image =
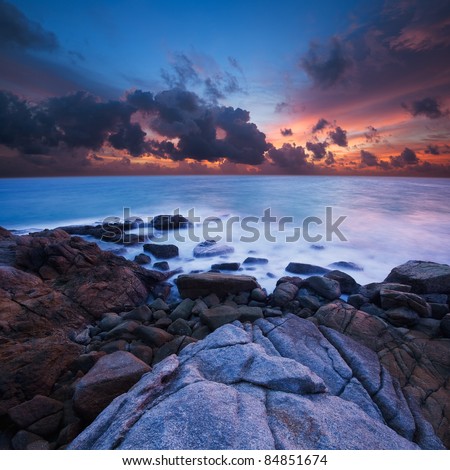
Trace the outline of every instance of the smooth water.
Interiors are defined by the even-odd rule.
[[[191,252],[198,241],[188,238],[188,231],[181,231],[178,235],[186,237],[185,241],[174,240],[177,233],[169,234],[168,242],[178,244],[181,257],[169,261],[172,269],[182,267],[185,273],[195,269],[208,270],[213,263],[228,261],[242,262],[248,255],[269,258],[269,264],[255,267],[250,271],[245,265],[242,272],[256,276],[262,285],[272,290],[277,279],[287,273],[283,270],[291,260],[325,266],[335,261],[351,261],[363,267],[364,271],[347,271],[361,283],[383,280],[393,267],[410,259],[422,259],[450,264],[449,236],[450,232],[450,179],[364,177],[278,176],[144,176],[139,177],[111,177],[11,179],[0,179],[0,225],[6,228],[26,231],[82,223],[91,224],[112,216],[123,218],[124,208],[129,208],[132,215],[145,219],[160,214],[173,214],[176,209],[185,216],[191,208],[200,219],[189,232],[203,241],[205,217],[219,217],[224,227],[229,226],[229,231],[210,232],[208,237],[228,237],[236,252],[225,258],[194,259]],[[326,241],[326,207],[332,210],[331,224],[342,216],[347,217],[338,227],[346,241],[340,240],[336,233],[330,233]],[[310,217],[316,217],[310,225],[309,238],[305,241],[304,233],[296,242],[287,242],[286,237],[293,234],[294,226],[303,229],[303,222]],[[130,259],[142,251],[142,247],[129,247],[124,255]],[[252,216],[243,227],[236,221],[230,226],[232,216],[241,218]],[[268,208],[276,221],[263,223],[261,219]],[[286,221],[284,231],[280,230],[279,221],[283,217],[292,217],[292,222]],[[111,244],[101,243],[102,248],[115,249]],[[255,241],[244,241],[254,237],[256,230],[260,236]],[[209,228],[217,227],[217,222],[210,221]]]

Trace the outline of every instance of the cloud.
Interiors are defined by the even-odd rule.
[[[366,138],[366,142],[373,143],[379,143],[381,139],[381,135],[375,127],[371,125],[370,124],[367,128],[367,132],[364,133],[364,137]]]
[[[312,131],[312,133],[316,133],[320,131],[329,126],[330,126],[330,122],[323,118],[320,118],[317,123],[313,126]]]
[[[312,43],[308,52],[302,59],[300,65],[302,69],[306,72],[316,86],[322,89],[326,89],[334,86],[345,77],[352,64],[344,50],[344,44],[337,38],[332,38],[327,46],[322,46],[316,43]]]
[[[370,152],[365,150],[361,150],[360,155],[361,160],[360,165],[362,167],[372,167],[379,166],[379,162],[377,156]]]
[[[29,19],[14,5],[6,1],[0,0],[0,47],[16,47],[24,49],[28,49],[52,51],[59,47],[58,41],[55,35],[51,32],[44,30],[40,24]]]
[[[297,146],[286,143],[280,148],[273,147],[268,150],[267,154],[273,165],[290,173],[302,173],[306,170],[315,167],[312,163],[308,161],[308,155],[302,146]]]
[[[348,145],[347,135],[347,131],[342,129],[341,127],[337,126],[334,130],[330,131],[328,135],[333,143],[339,146],[343,147],[347,147]]]
[[[327,156],[325,160],[325,164],[329,166],[335,164],[336,162],[335,157],[334,159],[334,154],[330,151],[328,151],[327,154]]]
[[[390,160],[392,167],[397,168],[401,168],[412,165],[416,165],[421,162],[417,157],[415,152],[409,148],[405,148],[399,156],[390,156]]]
[[[436,155],[440,155],[440,150],[438,145],[434,145],[430,144],[431,145],[428,145],[424,152],[425,154]]]
[[[402,103],[402,107],[406,109],[414,117],[422,115],[431,119],[436,119],[449,115],[448,109],[447,111],[443,111],[439,103],[436,98],[427,97],[420,100],[416,100],[409,104]]]
[[[306,148],[312,153],[315,160],[319,160],[323,159],[326,155],[326,150],[329,144],[326,141],[322,142],[311,142],[309,140],[306,144]]]
[[[293,136],[293,132],[292,129],[288,128],[283,128],[285,129],[280,129],[280,131],[281,135],[285,137],[292,136]]]

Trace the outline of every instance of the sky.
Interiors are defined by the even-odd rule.
[[[446,0],[347,0],[335,1],[261,0],[257,2],[197,0],[96,0],[69,2],[50,0],[0,0],[0,177],[77,175],[244,174],[295,174],[436,176],[450,177],[450,3]]]

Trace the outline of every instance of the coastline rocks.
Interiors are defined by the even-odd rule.
[[[207,240],[200,243],[194,248],[193,252],[193,256],[198,258],[202,257],[206,257],[221,256],[233,253],[235,249],[231,246],[222,244],[218,244],[213,240]]]
[[[159,258],[168,259],[173,258],[179,256],[179,250],[177,246],[170,244],[164,245],[153,243],[149,244],[143,244],[143,250],[152,254],[154,257]]]
[[[440,328],[444,337],[449,338],[450,338],[450,314],[446,314],[440,322]]]
[[[170,356],[161,362],[130,391],[114,400],[95,421],[69,445],[69,449],[268,449],[413,449],[419,448],[413,439],[423,448],[442,448],[432,432],[424,439],[415,432],[420,424],[411,411],[407,402],[384,368],[382,382],[374,372],[382,370],[376,355],[335,332],[319,329],[309,321],[288,314],[286,318],[260,319],[252,325],[233,324],[221,327],[202,341],[187,347],[177,356]],[[379,397],[376,402],[370,397],[377,389]],[[391,415],[393,411],[401,414],[398,420]]]
[[[123,351],[118,351],[100,358],[90,371],[76,384],[73,400],[74,408],[81,417],[87,421],[91,421],[116,397],[125,392],[141,378],[141,376],[150,370],[149,366],[130,353]]]
[[[213,264],[211,267],[212,270],[216,270],[223,271],[221,270],[230,271],[238,271],[240,267],[240,263],[236,262],[226,262],[228,263],[223,263]]]
[[[195,299],[199,297],[205,297],[211,294],[215,294],[221,298],[229,294],[236,294],[245,291],[251,291],[256,288],[260,287],[255,278],[247,275],[231,275],[219,273],[200,273],[198,274],[187,274],[178,276],[177,281],[177,286],[181,297]]]
[[[421,317],[426,318],[431,317],[431,307],[426,301],[416,294],[401,292],[384,288],[380,289],[380,299],[381,307],[386,310],[398,307],[407,307],[417,313]]]
[[[188,219],[183,216],[178,214],[172,215],[158,215],[153,218],[150,223],[149,226],[155,229],[163,231],[173,230],[182,228],[186,228],[192,226],[192,223]]]
[[[269,260],[265,258],[251,257],[247,257],[243,262],[243,264],[248,265],[261,265],[268,264]]]
[[[306,279],[303,284],[318,294],[326,299],[331,300],[335,300],[341,296],[341,291],[339,282],[335,280],[320,276],[311,276]]]
[[[240,318],[240,313],[238,309],[230,306],[224,305],[220,305],[215,307],[210,308],[200,314],[200,318],[204,324],[205,324],[213,331],[222,326],[228,323],[230,323]]]
[[[387,282],[394,282],[406,284],[411,286],[414,293],[421,294],[428,294],[435,293],[450,294],[450,266],[445,264],[441,264],[425,261],[410,260],[405,264],[395,267],[390,273],[385,280]]]
[[[342,293],[350,295],[355,294],[358,290],[360,286],[353,277],[339,270],[334,270],[324,274],[325,278],[333,279],[339,283],[340,287]]]
[[[284,282],[278,285],[277,285],[272,295],[272,301],[273,305],[278,306],[283,306],[289,302],[294,299],[298,292],[299,288],[294,284],[290,282]]]
[[[151,262],[151,258],[147,255],[143,253],[136,255],[134,259],[134,262],[140,265],[148,264]]]
[[[344,269],[356,271],[362,271],[365,269],[364,268],[357,264],[352,262],[343,261],[339,261],[330,264],[329,267],[335,269]]]
[[[295,274],[324,274],[330,271],[329,269],[319,266],[304,263],[290,262],[285,269],[287,272]]]

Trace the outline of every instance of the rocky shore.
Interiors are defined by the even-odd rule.
[[[145,252],[134,263],[76,235],[82,229],[66,228],[20,236],[0,228],[0,449],[270,449],[450,449],[450,316],[449,312],[450,266],[430,262],[410,261],[393,269],[384,281],[361,286],[345,271],[357,268],[343,265],[331,269],[294,262],[287,264],[288,275],[278,280],[275,290],[268,294],[251,275],[230,274],[230,263],[216,262],[212,272],[180,274],[171,270],[166,260],[178,255],[175,246],[146,243],[142,249],[160,260],[154,269],[146,269]],[[198,249],[198,256],[226,256],[232,249],[204,242]],[[249,257],[244,263],[265,263],[266,259]],[[94,236],[93,228],[85,228],[82,236]],[[124,242],[123,232],[118,229],[115,241]],[[160,227],[177,228],[171,225],[159,220]],[[152,241],[133,239],[134,244]]]

